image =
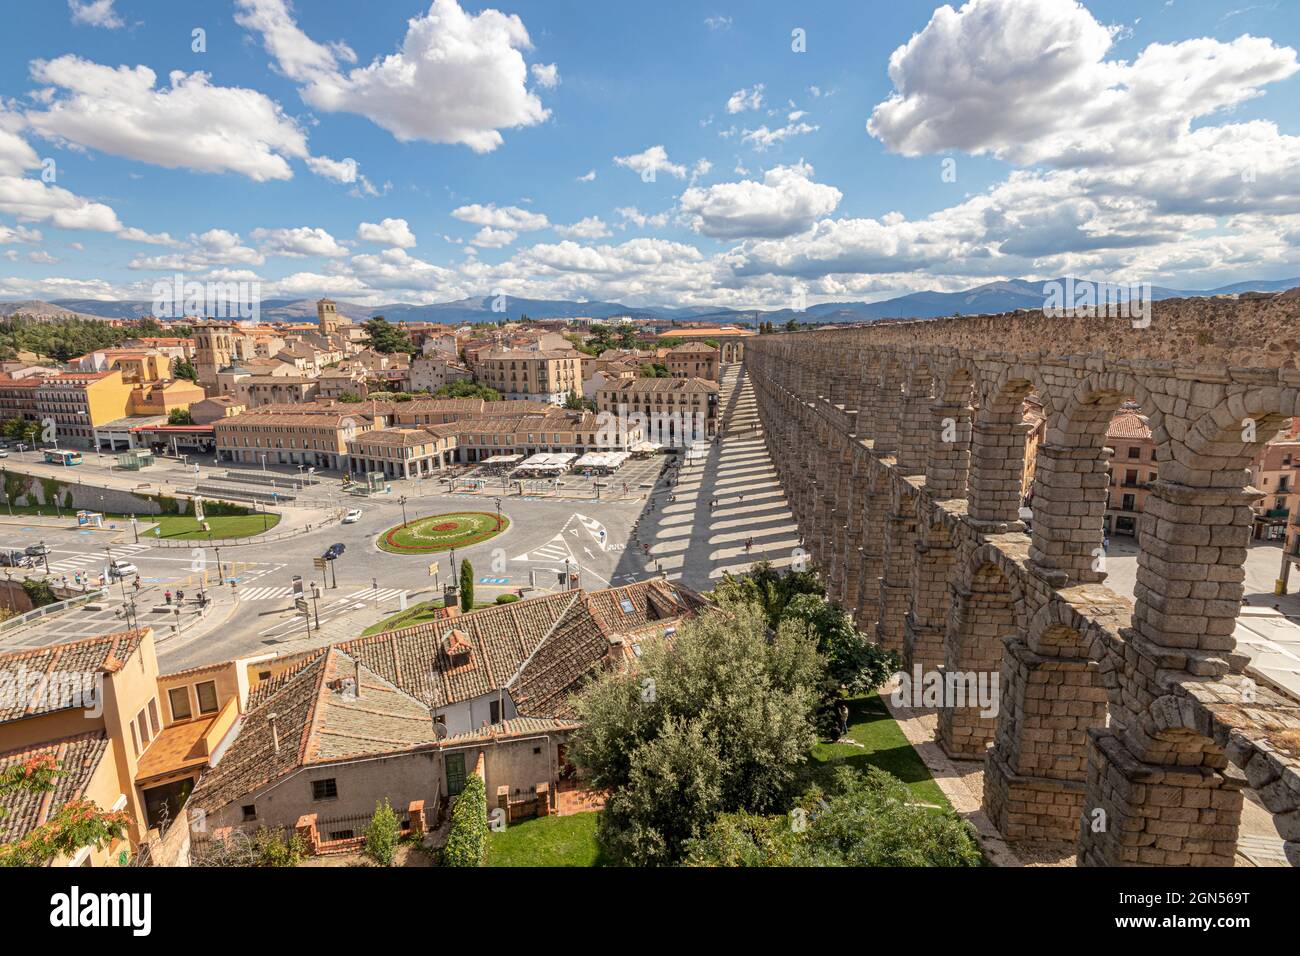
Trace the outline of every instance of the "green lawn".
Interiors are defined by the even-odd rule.
[[[438,619],[438,611],[443,607],[444,601],[440,598],[435,600],[418,604],[378,622],[365,629],[361,635],[364,636],[411,627]],[[494,606],[494,602],[475,602],[474,609]]]
[[[206,519],[211,528],[213,539],[252,537],[274,529],[280,520],[280,514],[267,512],[265,522],[262,514],[242,516],[212,516]],[[150,537],[155,537],[151,526],[157,524],[163,532],[158,537],[180,540],[206,540],[209,534],[202,530],[196,520],[189,516],[168,515],[164,516],[136,515],[141,528],[149,528],[148,532],[140,531]],[[12,505],[12,515],[40,515],[50,517],[61,516],[75,522],[77,509],[40,505]],[[129,523],[129,515],[104,513],[104,523]],[[0,503],[0,516],[10,515],[9,506]]]
[[[510,519],[492,513],[480,512],[461,512],[427,516],[414,519],[404,526],[399,525],[389,529],[378,538],[377,543],[382,550],[399,554],[435,554],[483,542],[493,537],[508,527]]]
[[[280,522],[280,514],[268,513],[264,514],[228,516],[211,516],[206,519],[214,539],[241,538],[259,535],[274,528]],[[207,540],[209,533],[201,528],[199,522],[190,516],[165,515],[161,516],[144,516],[140,518],[142,523],[156,523],[161,532],[157,537],[179,540]],[[147,532],[149,537],[155,537],[153,529]]]
[[[493,867],[532,867],[545,866],[568,867],[588,867],[602,865],[596,838],[598,813],[586,812],[564,817],[553,816],[522,821],[509,826],[505,831],[490,834],[486,865]]]
[[[824,784],[837,766],[847,766],[860,771],[872,766],[885,770],[905,782],[919,801],[946,807],[948,802],[922,761],[875,693],[868,696],[851,700],[848,737],[863,746],[859,747],[846,743],[819,742],[812,749],[808,783]]]

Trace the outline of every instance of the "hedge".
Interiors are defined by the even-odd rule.
[[[443,853],[443,864],[450,867],[479,867],[484,864],[488,835],[486,793],[483,780],[475,774],[470,774],[464,790],[457,798],[452,811],[447,840]]]

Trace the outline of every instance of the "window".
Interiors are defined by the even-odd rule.
[[[1132,459],[1136,459],[1140,457],[1140,448],[1135,446],[1130,446],[1128,450],[1128,457]]]
[[[457,796],[463,791],[466,783],[465,756],[463,753],[453,753],[446,756],[446,771],[448,792],[449,796]]]
[[[194,685],[198,701],[199,713],[204,714],[214,713],[219,709],[215,681],[208,681]]]
[[[188,686],[173,688],[168,691],[169,703],[173,721],[179,721],[188,720],[192,715]]]
[[[337,799],[337,794],[336,778],[328,778],[319,780],[312,781],[312,798],[317,801],[324,800]]]
[[[159,732],[159,725],[158,712],[156,698],[151,698],[148,705],[149,719],[153,736],[157,736]]]
[[[146,711],[142,709],[138,714],[136,720],[137,727],[142,746],[147,749],[148,744],[150,743],[151,739],[146,721]]]
[[[252,821],[256,820],[256,810],[255,805],[245,805],[242,807],[243,819],[245,821]]]
[[[495,724],[499,723],[501,718],[501,709],[499,701],[494,700],[490,702],[490,723]]]

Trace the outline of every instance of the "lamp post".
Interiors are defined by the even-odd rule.
[[[406,508],[407,498],[404,494],[399,497],[399,502],[401,506],[403,515],[403,522],[402,527],[406,529],[408,522]]]
[[[500,531],[501,525],[501,497],[495,497],[494,501],[496,509],[496,514],[497,530]]]
[[[46,575],[49,576],[50,572],[48,557],[48,549],[45,544],[44,540],[40,540],[40,544],[42,551],[42,557],[44,562]]]

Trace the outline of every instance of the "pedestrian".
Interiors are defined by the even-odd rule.
[[[141,582],[138,573],[134,579],[133,588],[135,592],[139,592],[141,588]]]
[[[165,602],[167,605],[171,605],[172,595],[170,589],[165,591]]]
[[[849,713],[849,709],[845,701],[840,700],[837,705],[836,709],[838,732],[838,738],[844,738],[847,734]]]
[[[184,596],[184,590],[178,589],[176,593],[177,604],[183,604]]]
[[[748,538],[745,544],[745,550],[748,554],[752,549],[753,541],[752,537]]]

